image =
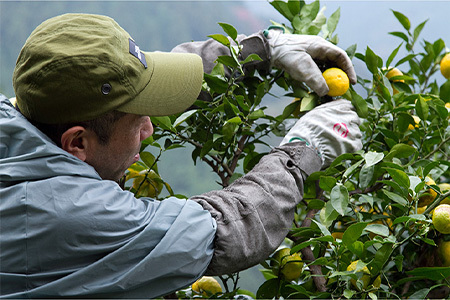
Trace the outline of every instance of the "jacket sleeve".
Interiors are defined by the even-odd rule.
[[[237,40],[240,46],[242,46],[241,55],[241,59],[243,60],[251,54],[257,54],[261,59],[261,61],[255,61],[247,63],[243,66],[246,71],[251,71],[255,69],[259,70],[261,72],[266,72],[270,70],[270,52],[268,43],[262,31],[249,36],[243,35],[238,35]],[[230,50],[222,44],[212,39],[206,40],[208,41],[189,42],[181,44],[172,49],[172,52],[190,53],[194,53],[202,57],[204,70],[205,73],[210,73],[215,65],[217,57],[225,55],[230,55]],[[234,41],[229,38],[232,45],[237,45]],[[229,70],[225,70],[227,76],[231,75],[230,74]]]
[[[281,244],[292,225],[296,205],[301,201],[303,194],[303,183],[307,176],[320,169],[322,163],[316,152],[302,142],[297,142],[283,145],[262,158],[252,171],[234,182],[228,187],[222,190],[209,192],[190,199],[199,203],[212,214],[217,223],[217,228],[213,258],[207,269],[207,274],[212,275],[227,274],[245,269],[259,263],[266,258]]]

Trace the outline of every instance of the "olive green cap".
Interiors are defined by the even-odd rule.
[[[148,52],[141,51],[129,34],[112,19],[106,16],[87,14],[65,14],[45,21],[34,30],[28,38],[19,55],[13,77],[13,82],[18,109],[29,119],[46,124],[57,124],[91,120],[113,110],[140,115],[165,116],[181,112],[193,104],[200,92],[203,78],[202,60],[198,55],[186,53]]]

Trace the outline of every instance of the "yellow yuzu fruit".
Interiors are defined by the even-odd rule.
[[[450,234],[450,205],[448,204],[440,204],[434,209],[432,217],[432,222],[436,230],[444,234]]]
[[[331,234],[335,240],[339,239],[342,240],[344,232],[334,232]]]
[[[341,96],[346,93],[349,88],[349,79],[346,73],[342,70],[338,68],[330,68],[326,70],[322,74],[326,82],[329,89],[328,95],[334,97]]]
[[[427,190],[424,194],[419,197],[418,206],[419,207],[427,206],[428,205],[433,202],[437,195],[437,192],[430,188],[431,189],[427,189]],[[425,183],[428,185],[434,185],[436,184],[434,180],[427,176],[425,179]]]
[[[155,171],[151,170],[146,170],[139,172],[139,176],[136,177],[133,181],[132,187],[137,190],[136,197],[155,197],[160,194],[163,188],[163,184],[159,176]]]
[[[439,187],[442,194],[444,194],[450,191],[450,184],[448,183],[441,183],[437,185]],[[442,204],[450,204],[450,196],[449,196],[445,198],[439,203]]]
[[[414,126],[411,124],[408,125],[408,129],[410,130],[414,130],[412,129],[419,127],[420,121],[421,119],[417,116],[413,115],[412,117],[413,117],[415,124]]]
[[[370,272],[367,267],[368,266],[364,266],[361,270],[358,271],[363,272],[363,274],[361,278],[361,280],[363,283],[362,289],[366,289],[367,288],[369,284],[371,279]],[[357,260],[352,262],[351,263],[347,268],[347,271],[351,272],[356,270],[358,261],[360,260]],[[373,282],[373,287],[377,289],[380,287],[381,283],[381,278],[379,275]],[[352,279],[350,281],[353,286],[359,290],[360,290],[360,287],[358,287],[356,280]]]
[[[440,70],[442,75],[446,78],[450,78],[450,53],[447,53],[442,59],[440,63]]]
[[[208,276],[204,276],[195,282],[194,282],[191,287],[194,292],[200,293],[206,297],[222,292],[222,288],[218,282],[214,277]]]
[[[303,267],[303,263],[301,259],[301,256],[297,253],[290,254],[291,248],[282,248],[275,253],[273,257],[278,263],[279,270],[279,274],[281,273],[286,280],[289,281],[297,280],[300,276],[302,272]]]
[[[402,76],[403,74],[400,70],[396,68],[392,68],[386,73],[386,77],[392,82],[404,82],[404,80],[403,79],[399,79],[391,80],[392,77],[397,76]],[[398,93],[398,90],[392,85],[394,95]]]
[[[395,68],[390,69],[386,74],[386,77],[389,79],[396,76],[402,76],[403,74],[400,70],[394,67]],[[404,80],[402,79],[398,79],[394,80],[391,81],[395,82],[404,82]]]
[[[450,267],[450,241],[443,241],[443,240],[439,242],[437,251],[443,267]]]
[[[423,214],[425,211],[427,207],[428,206],[424,206],[422,207],[418,207],[417,210],[417,214]]]

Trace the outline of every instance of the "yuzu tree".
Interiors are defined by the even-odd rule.
[[[279,272],[281,264],[273,264],[273,255],[261,263],[261,270],[266,280],[252,298],[401,298],[420,299],[448,296],[450,269],[447,264],[449,234],[433,224],[433,210],[437,209],[450,194],[442,185],[450,183],[450,91],[448,50],[443,40],[429,41],[419,37],[426,21],[413,27],[408,17],[397,11],[392,14],[400,23],[402,30],[388,33],[401,40],[388,57],[380,57],[367,45],[352,45],[345,50],[352,59],[361,61],[368,70],[369,78],[358,77],[358,84],[350,87],[340,96],[352,102],[362,120],[363,150],[340,156],[327,168],[311,175],[306,181],[303,201],[298,205],[296,217],[284,243],[291,254],[300,253],[303,272],[297,278],[287,278]],[[322,103],[334,100],[333,96],[319,97],[305,85],[291,79],[287,73],[275,69],[269,74],[252,73],[242,77],[244,63],[259,59],[255,54],[239,62],[240,48],[231,45],[227,37],[236,40],[237,30],[229,24],[219,23],[225,33],[209,36],[229,48],[230,55],[218,58],[216,66],[211,74],[205,74],[203,90],[211,96],[211,101],[198,100],[195,104],[196,108],[175,116],[151,118],[155,126],[155,134],[143,143],[141,155],[142,161],[130,168],[128,179],[132,179],[146,169],[158,174],[157,162],[165,151],[189,145],[193,148],[191,155],[194,163],[201,160],[210,166],[221,186],[225,187],[251,169],[271,148],[270,138],[283,137],[291,125],[307,111]],[[340,9],[326,18],[318,0],[307,4],[303,1],[272,1],[271,6],[287,19],[285,23],[272,23],[284,27],[286,33],[319,35],[336,44],[339,38],[334,34],[340,15]],[[285,97],[292,97],[280,115],[271,115],[262,103],[262,99],[271,95],[274,88],[285,90]],[[248,293],[240,288],[238,273],[220,277],[225,289],[214,297],[229,298]],[[153,180],[166,188],[169,196],[178,196],[162,178],[154,176]],[[179,297],[208,297],[200,293],[192,293],[193,287],[178,293]],[[318,62],[322,71],[337,67]],[[232,77],[225,77],[224,68],[231,70]],[[125,188],[134,189],[131,180],[125,183]],[[158,156],[151,155],[147,149],[156,149]],[[280,105],[275,99],[269,105]],[[156,198],[167,197],[158,192]],[[396,68],[400,73],[388,73]]]

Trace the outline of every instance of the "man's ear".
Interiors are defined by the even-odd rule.
[[[70,128],[63,133],[61,137],[61,145],[62,149],[68,152],[83,161],[85,161],[87,157],[87,151],[92,149],[88,148],[94,145],[92,144],[93,132],[81,126],[75,126]]]

